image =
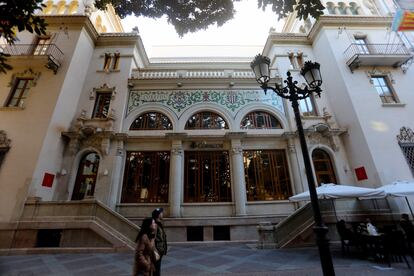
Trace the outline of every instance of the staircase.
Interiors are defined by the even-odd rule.
[[[25,205],[20,221],[15,226],[13,238],[10,248],[35,248],[41,251],[43,246],[41,243],[41,233],[57,236],[56,243],[45,247],[50,251],[63,251],[70,252],[95,251],[113,252],[134,250],[135,244],[135,239],[139,230],[139,227],[112,210],[96,199],[87,199],[80,201],[52,201],[44,202],[36,200],[28,200]],[[44,240],[51,240],[50,237]]]

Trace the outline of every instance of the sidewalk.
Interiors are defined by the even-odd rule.
[[[235,244],[215,243],[213,244],[193,244],[171,245],[167,256],[163,259],[162,274],[166,276],[172,275],[255,275],[259,276],[274,275],[298,275],[302,276],[311,275],[322,275],[317,248],[286,249],[272,250],[257,250],[253,244]],[[122,275],[131,275],[133,253],[100,253],[98,254],[55,254],[33,255],[0,256],[0,275],[14,276],[21,275],[68,275],[78,276],[109,275],[113,276]],[[414,262],[409,256],[408,261],[413,268],[411,271],[404,262],[400,263],[393,262],[391,268],[385,264],[359,259],[355,257],[342,257],[340,249],[337,245],[333,245],[332,253],[336,274],[349,276],[362,275],[366,276],[371,275],[379,276],[386,275],[414,275]]]

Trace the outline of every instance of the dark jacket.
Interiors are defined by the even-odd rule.
[[[167,249],[168,251],[167,244],[167,239],[165,231],[163,227],[163,225],[160,221],[156,221],[158,228],[157,226],[157,231],[155,239],[155,246],[160,255],[162,256],[167,254]]]

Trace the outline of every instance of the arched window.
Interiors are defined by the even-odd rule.
[[[172,130],[173,128],[172,124],[168,117],[161,113],[157,112],[148,112],[138,116],[130,126],[130,130]]]
[[[72,200],[82,200],[86,196],[93,196],[96,182],[100,158],[98,154],[94,152],[91,152],[83,156],[79,164],[76,180],[72,196]]]
[[[227,129],[229,128],[227,123],[221,116],[217,114],[212,112],[208,112],[204,111],[205,112],[200,112],[193,115],[189,118],[185,126],[185,129],[190,129],[188,130],[195,129]]]
[[[282,127],[281,123],[278,121],[276,117],[266,112],[260,111],[255,111],[246,115],[241,122],[240,127],[242,129],[281,129]]]
[[[332,162],[330,157],[328,153],[323,150],[319,149],[315,149],[312,153],[312,158],[314,166],[315,172],[316,177],[318,185],[321,185],[323,183],[337,183],[336,177],[333,168]]]

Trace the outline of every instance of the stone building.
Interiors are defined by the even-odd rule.
[[[0,218],[0,248],[56,246],[129,248],[136,235],[136,225],[156,207],[164,207],[169,241],[216,240],[258,240],[256,226],[262,222],[287,225],[286,221],[296,221],[286,228],[297,236],[312,228],[312,220],[306,205],[301,208],[287,199],[291,196],[307,190],[307,182],[291,104],[269,91],[266,95],[258,85],[250,68],[252,56],[148,58],[139,33],[124,33],[119,19],[111,7],[105,12],[95,10],[92,1],[47,1],[42,15],[48,23],[47,35],[39,37],[26,32],[18,33],[19,41],[14,45],[1,45],[3,51],[11,54],[10,60],[13,70],[0,76]],[[261,53],[271,58],[271,73],[274,82],[281,83],[288,70],[301,85],[305,81],[298,73],[306,60],[319,61],[323,76],[322,95],[301,101],[300,106],[316,183],[348,184],[366,187],[378,187],[394,180],[413,180],[412,123],[414,97],[410,91],[412,49],[410,34],[401,35],[390,31],[391,22],[389,1],[326,1],[326,14],[317,21],[298,21],[294,16],[288,17],[281,33],[271,30]],[[343,214],[366,213],[380,217],[406,211],[406,206],[396,198],[372,202],[348,201],[337,203],[336,211]],[[328,223],[334,220],[332,214],[327,216]],[[283,237],[286,243],[295,238]]]

